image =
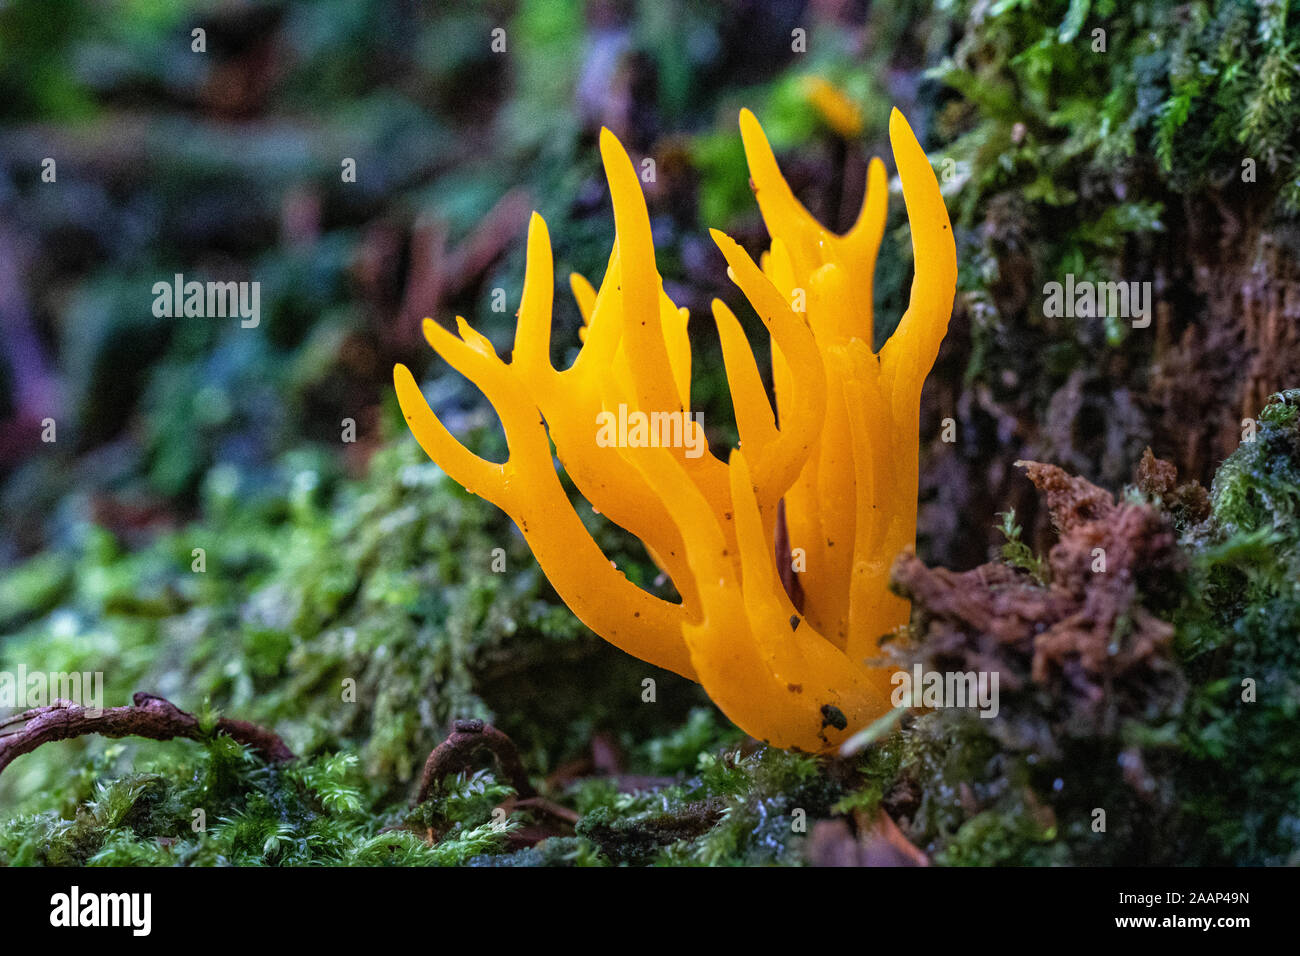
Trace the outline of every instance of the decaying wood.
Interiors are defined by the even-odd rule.
[[[457,720],[452,733],[428,755],[422,775],[420,788],[412,805],[418,805],[428,799],[435,786],[448,776],[470,770],[482,753],[487,752],[494,758],[502,774],[521,797],[530,797],[536,795],[521,764],[517,749],[508,736],[481,720]]]
[[[913,603],[914,616],[931,669],[999,674],[1001,692],[1013,694],[1033,686],[1047,689],[1061,706],[1057,716],[1083,731],[1144,710],[1155,701],[1175,702],[1182,693],[1182,681],[1171,662],[1174,628],[1158,614],[1176,599],[1184,560],[1167,514],[1158,507],[1126,500],[1117,502],[1109,493],[1057,467],[1034,462],[1020,462],[1046,505],[1060,538],[1047,555],[1047,580],[1044,584],[998,561],[962,573],[926,566],[913,554],[904,554],[893,567],[893,587]],[[1204,491],[1194,486],[1177,486],[1172,467],[1149,455],[1138,474],[1141,486],[1160,495],[1165,509],[1179,508],[1192,517],[1204,507]]]

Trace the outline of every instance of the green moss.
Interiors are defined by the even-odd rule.
[[[60,596],[68,587],[72,571],[71,561],[64,555],[54,552],[48,552],[37,556],[12,569],[0,577],[0,627],[9,628],[18,626],[56,606]]]
[[[702,757],[739,744],[745,735],[728,722],[712,707],[700,707],[693,709],[685,723],[665,735],[657,737],[642,744],[641,749],[646,769],[654,773],[670,775],[697,769]]]
[[[412,814],[373,807],[366,801],[355,755],[329,755],[280,768],[265,766],[231,740],[221,736],[197,753],[174,754],[149,768],[94,782],[86,794],[67,793],[76,801],[70,814],[49,811],[12,818],[0,831],[0,862],[6,865],[458,865],[487,852],[500,852],[516,823],[492,818],[492,807],[508,790],[481,776],[461,780],[421,809],[446,825],[436,843],[428,843],[410,824]],[[406,816],[401,829],[390,829]]]
[[[1212,488],[1212,503],[1216,525],[1231,539],[1233,535],[1285,530],[1294,523],[1300,499],[1300,441],[1297,437],[1297,417],[1300,413],[1300,388],[1280,394],[1260,413],[1257,430],[1218,470]]]
[[[630,744],[671,727],[703,699],[690,684],[633,661],[592,636],[558,603],[519,534],[494,507],[454,486],[408,437],[375,455],[365,482],[342,481],[320,457],[298,453],[285,456],[276,485],[258,487],[229,466],[213,472],[205,483],[204,519],[163,536],[140,551],[126,551],[101,527],[81,526],[74,550],[57,558],[57,586],[36,587],[49,558],[0,577],[14,612],[26,621],[0,645],[0,668],[104,673],[106,707],[124,703],[140,688],[175,697],[181,707],[209,697],[230,714],[275,727],[299,753],[346,748],[357,754],[369,787],[401,795],[453,717],[493,718],[540,767],[565,756],[602,725],[618,727]],[[94,753],[104,745],[91,739],[50,746],[17,762],[0,780],[6,799],[33,804],[65,774],[68,753]],[[665,704],[639,707],[640,680],[654,675]],[[508,574],[491,572],[495,548],[503,548]],[[711,731],[696,721],[678,747]],[[205,571],[192,571],[195,547],[205,551]],[[606,528],[601,537],[608,546],[617,538]]]
[[[1064,862],[1064,846],[1052,846],[1056,833],[1054,827],[1041,825],[1034,817],[1021,812],[984,811],[965,822],[935,860],[938,864],[951,866],[1050,865]]]
[[[531,847],[506,854],[492,854],[475,857],[467,861],[468,866],[491,867],[513,866],[524,867],[575,867],[608,865],[594,844],[580,837],[550,837]]]
[[[1259,429],[1221,467],[1212,486],[1213,514],[1206,527],[1197,530],[1196,589],[1205,599],[1184,609],[1180,622],[1189,669],[1199,684],[1190,702],[1183,738],[1190,759],[1184,773],[1187,825],[1209,837],[1192,843],[1195,861],[1282,864],[1300,860],[1300,661],[1300,529],[1294,517],[1300,493],[1300,391],[1279,393],[1259,415]]]
[[[1074,163],[1111,172],[1153,148],[1160,170],[1180,193],[1219,183],[1226,172],[1240,172],[1243,158],[1254,157],[1262,175],[1274,176],[1294,210],[1299,173],[1290,137],[1300,119],[1294,49],[1300,30],[1283,3],[1240,0],[1203,0],[1190,4],[1159,0],[1124,6],[1111,0],[1050,0],[1044,3],[954,4],[954,15],[968,27],[954,54],[935,74],[978,107],[985,120],[962,144],[960,152],[971,159],[980,189],[1019,179],[1029,199],[1059,206],[1075,204],[1080,197],[1066,185],[1081,181]],[[1112,205],[1107,212],[1116,231],[1150,226],[1140,203]],[[1079,229],[1096,231],[1099,220],[1088,219]],[[966,210],[976,201],[968,195],[962,201]]]
[[[1002,523],[999,529],[1005,540],[1001,550],[1002,560],[1012,567],[1025,571],[1040,584],[1047,584],[1048,565],[1043,557],[1036,554],[1021,538],[1022,528],[1016,523],[1014,509],[1009,509],[1002,517]]]

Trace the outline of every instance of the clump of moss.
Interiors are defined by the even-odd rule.
[[[98,525],[79,525],[71,549],[39,557],[0,577],[0,613],[17,626],[0,647],[0,666],[8,670],[103,672],[107,707],[124,701],[141,688],[187,700],[210,698],[231,714],[276,728],[297,753],[348,750],[359,757],[368,786],[403,796],[414,774],[454,717],[490,718],[514,737],[529,761],[540,767],[570,754],[597,729],[617,725],[629,741],[671,728],[700,699],[686,683],[629,660],[598,641],[559,605],[516,530],[494,510],[456,488],[407,440],[375,454],[366,481],[345,481],[327,457],[299,452],[285,457],[274,482],[256,482],[229,466],[215,469],[206,479],[202,519],[132,551]],[[66,751],[93,752],[103,744],[89,739],[39,751],[16,762],[0,781],[10,799],[38,798],[66,772]],[[641,679],[654,674],[666,703],[638,708]],[[498,554],[510,573],[493,573]],[[606,544],[617,545],[616,533],[605,530]]]
[[[1238,452],[1225,461],[1217,473],[1212,487],[1211,496],[1215,524],[1222,535],[1255,534],[1271,531],[1284,532],[1292,526],[1300,505],[1300,431],[1296,428],[1300,414],[1300,388],[1278,394],[1260,413],[1257,432],[1244,441]],[[1285,561],[1291,554],[1278,554],[1279,561]],[[1279,544],[1288,537],[1281,533]]]
[[[471,774],[462,774],[446,779],[436,786],[429,799],[412,809],[402,818],[405,825],[440,836],[449,833],[472,829],[493,816],[492,810],[516,793],[510,786],[497,782],[491,774],[484,770]]]
[[[550,837],[533,846],[505,854],[487,854],[475,857],[467,861],[467,865],[478,867],[501,867],[506,866],[529,867],[575,867],[608,865],[592,842],[580,837]]]
[[[1182,619],[1189,670],[1199,681],[1183,735],[1190,760],[1184,769],[1185,814],[1192,832],[1206,832],[1207,840],[1189,842],[1189,859],[1208,863],[1294,864],[1300,857],[1300,675],[1300,535],[1295,516],[1300,496],[1300,389],[1278,394],[1259,416],[1259,429],[1222,465],[1212,488],[1213,517],[1198,531],[1199,558],[1195,571],[1198,590],[1205,595],[1204,604],[1188,607]]]
[[[1047,563],[1042,557],[1036,554],[1022,538],[1022,528],[1016,521],[1014,508],[1001,515],[1003,520],[999,528],[1004,540],[1001,550],[1001,558],[1008,565],[1028,573],[1034,580],[1043,585],[1047,583],[1048,568]]]
[[[367,799],[355,754],[325,755],[280,767],[266,765],[228,737],[215,737],[199,750],[172,755],[111,777],[110,772],[126,749],[121,743],[107,751],[93,774],[76,775],[59,793],[67,813],[52,810],[15,817],[0,828],[0,862],[4,865],[113,866],[164,865],[458,865],[487,852],[501,852],[516,823],[493,817],[493,806],[510,791],[482,775],[454,780],[435,798],[413,812],[373,805]],[[443,823],[437,839],[428,838],[413,822],[428,817]]]
[[[1292,209],[1300,209],[1300,169],[1290,136],[1300,120],[1295,49],[1300,27],[1288,17],[1286,3],[1209,0],[1188,5],[1165,0],[1128,8],[1111,0],[1054,0],[1040,5],[957,3],[954,14],[968,24],[964,39],[939,75],[990,114],[1008,118],[1004,128],[987,129],[968,145],[988,151],[1001,148],[1013,161],[1003,164],[1003,175],[1039,165],[1029,198],[1061,202],[1075,199],[1063,184],[1080,180],[1051,165],[1079,160],[1113,168],[1145,152],[1150,142],[1160,169],[1181,192],[1219,183],[1226,173],[1240,172],[1243,157],[1252,157],[1281,184]],[[1012,127],[1019,121],[1024,130],[1017,136]],[[983,175],[998,175],[985,164]]]
[[[762,864],[790,864],[802,862],[804,836],[814,820],[830,815],[834,803],[845,795],[846,786],[829,771],[826,763],[816,758],[762,747],[749,755],[734,749],[697,755],[696,774],[681,783],[653,792],[610,795],[610,800],[585,812],[577,827],[578,834],[593,842],[613,862],[675,865]]]

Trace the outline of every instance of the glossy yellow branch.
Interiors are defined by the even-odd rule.
[[[747,732],[776,746],[826,751],[889,709],[890,671],[874,664],[877,639],[907,622],[908,604],[887,590],[889,567],[915,540],[919,395],[947,326],[956,283],[955,246],[934,173],[900,113],[891,116],[890,132],[910,223],[916,268],[907,312],[879,355],[872,351],[872,271],[885,228],[887,191],[883,163],[871,161],[862,209],[850,232],[838,236],[819,224],[791,193],[757,120],[745,110],[739,122],[758,203],[773,242],[759,265],[727,235],[712,233],[734,281],[761,318],[771,339],[775,410],[740,322],[721,301],[712,304],[741,445],[725,464],[710,454],[694,419],[679,417],[675,440],[607,440],[611,413],[652,416],[665,423],[690,411],[692,359],[687,313],[667,296],[655,265],[648,211],[634,167],[614,135],[604,130],[599,143],[613,199],[616,239],[599,288],[572,274],[569,283],[582,316],[581,348],[572,366],[559,372],[550,364],[553,261],[546,225],[536,214],[529,225],[527,270],[511,360],[503,363],[487,339],[458,318],[458,335],[426,320],[425,334],[439,355],[478,386],[497,411],[506,433],[510,458],[502,465],[477,457],[446,431],[404,365],[393,372],[399,403],[420,445],[456,482],[496,503],[514,519],[556,591],[585,624],[627,652],[701,682],[717,705]],[[598,549],[562,487],[552,457],[551,443],[560,462],[591,507],[641,539],[682,597],[677,605],[635,587]],[[796,609],[782,585],[779,561],[791,560],[804,602]],[[775,554],[777,507],[783,501],[791,555]]]

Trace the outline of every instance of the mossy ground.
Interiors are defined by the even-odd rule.
[[[145,745],[90,739],[48,746],[16,762],[4,779],[7,797],[26,807],[0,826],[0,859],[9,864],[395,864],[410,865],[795,864],[807,861],[807,836],[817,821],[893,808],[911,839],[940,864],[1155,863],[1294,863],[1300,850],[1299,736],[1300,525],[1294,520],[1300,467],[1300,393],[1287,393],[1262,412],[1258,432],[1219,470],[1209,519],[1183,530],[1182,547],[1190,559],[1173,619],[1179,630],[1177,660],[1189,687],[1183,706],[1087,733],[1034,738],[1022,708],[989,721],[960,710],[911,715],[856,758],[830,760],[752,747],[688,685],[657,677],[655,703],[642,700],[642,665],[610,656],[543,598],[543,582],[445,567],[440,606],[429,605],[418,582],[430,571],[409,552],[445,535],[469,546],[501,519],[445,483],[430,465],[387,452],[365,481],[306,492],[299,474],[277,524],[255,521],[264,538],[246,540],[245,560],[196,575],[187,569],[182,539],[219,537],[220,526],[198,526],[127,560],[90,547],[68,574],[82,585],[77,605],[41,617],[48,595],[18,574],[8,579],[5,613],[31,622],[5,648],[34,668],[56,671],[83,667],[70,637],[89,632],[114,653],[109,700],[167,673],[141,647],[165,637],[184,695],[227,699],[231,713],[276,727],[305,758],[286,767],[268,766],[226,737]],[[524,848],[511,843],[511,834],[539,821],[536,809],[509,812],[514,791],[487,770],[446,780],[422,806],[407,808],[413,772],[452,717],[486,717],[517,737],[528,769],[547,797],[579,814],[575,828]],[[550,696],[545,722],[507,696],[493,701],[494,656],[508,643],[510,662],[559,657],[570,671],[569,691],[532,687],[531,695]],[[601,776],[547,777],[567,759],[581,756],[594,731],[607,731],[625,750],[625,771],[663,781],[629,786]],[[154,567],[155,601],[114,601],[113,573],[136,574]],[[319,563],[303,562],[300,543],[315,534]],[[1094,827],[1096,807],[1106,810],[1105,830]],[[365,522],[339,521],[359,507]],[[1042,744],[1007,746],[1009,736]],[[343,688],[353,674],[355,701]]]

